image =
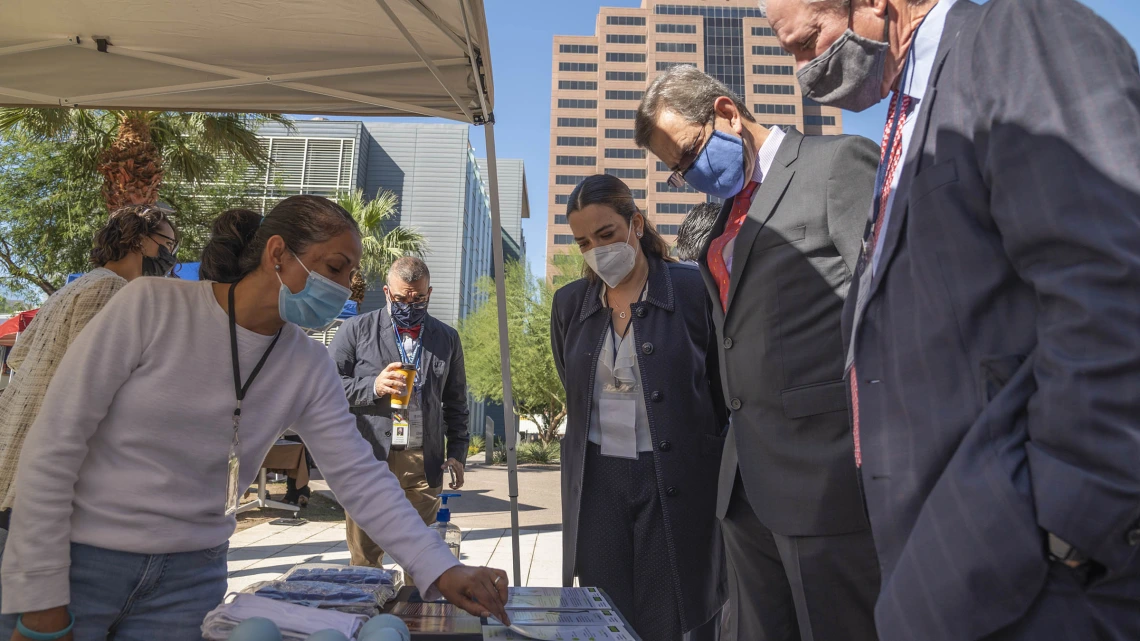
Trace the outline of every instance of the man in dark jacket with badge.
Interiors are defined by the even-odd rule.
[[[328,347],[341,376],[351,410],[357,417],[357,426],[378,459],[385,460],[426,523],[435,521],[445,469],[453,476],[450,489],[461,489],[469,437],[467,390],[462,348],[457,331],[426,313],[431,293],[429,269],[420,258],[402,257],[391,266],[385,288],[387,307],[346,320]],[[385,552],[346,514],[347,539],[352,565],[380,567]]]

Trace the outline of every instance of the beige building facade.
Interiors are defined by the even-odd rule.
[[[558,284],[577,275],[560,273],[559,265],[567,265],[567,254],[578,252],[565,216],[568,195],[584,177],[598,173],[610,173],[626,181],[650,223],[671,242],[689,209],[707,198],[688,187],[679,190],[668,185],[669,168],[633,143],[634,115],[645,88],[662,71],[679,64],[692,64],[716,77],[741,96],[759,122],[769,126],[794,127],[806,134],[837,134],[842,132],[841,111],[804,100],[796,79],[793,59],[782,51],[764,15],[753,0],[691,0],[674,3],[643,0],[640,8],[602,8],[597,18],[594,36],[555,36],[553,44],[549,189],[547,239],[547,275]]]

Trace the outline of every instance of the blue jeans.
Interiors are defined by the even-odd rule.
[[[205,615],[223,600],[227,586],[227,543],[214,548],[186,553],[150,555],[116,551],[75,543],[71,544],[70,585],[71,595],[70,610],[75,616],[74,641],[201,641],[200,627]],[[7,641],[15,624],[15,615],[0,616],[0,639]]]

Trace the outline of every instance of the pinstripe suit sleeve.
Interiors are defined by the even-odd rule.
[[[1032,360],[1037,392],[1028,404],[1028,460],[1038,524],[1112,569],[1126,565],[1138,549],[1128,544],[1128,532],[1140,526],[1140,395],[1135,391],[1140,364],[1140,106],[1140,74],[1134,52],[1114,29],[1075,0],[1031,0],[994,4],[979,33],[974,63],[980,131],[988,128],[988,136],[975,136],[989,193],[991,215],[1012,266],[1038,294],[1037,345]]]

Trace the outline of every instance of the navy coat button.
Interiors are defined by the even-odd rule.
[[[1133,547],[1140,546],[1140,527],[1132,530],[1128,533],[1127,538],[1128,544]]]
[[[649,355],[653,353],[654,348],[652,343],[647,342],[642,345],[642,350],[644,354]]]
[[[723,347],[726,349],[731,349],[733,345],[733,341],[731,338],[727,337],[723,340]]]
[[[675,487],[668,487],[666,490],[666,495],[670,497],[674,497],[679,494],[679,490]]]
[[[646,316],[647,312],[645,308],[643,307],[638,307],[635,313],[638,318],[643,318]]]
[[[660,442],[658,449],[662,452],[669,452],[673,446],[670,441],[665,440]]]
[[[654,391],[651,395],[651,400],[655,402],[659,402],[663,400],[663,396],[662,392],[658,391]]]
[[[389,430],[390,431],[386,431],[385,434],[386,437],[390,437],[391,435],[391,431]]]
[[[739,410],[742,406],[742,402],[737,398],[733,398],[730,402],[730,408],[733,410]]]

